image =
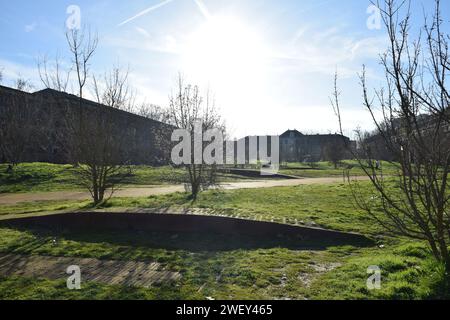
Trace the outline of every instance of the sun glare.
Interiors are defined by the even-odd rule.
[[[185,69],[191,77],[211,85],[216,92],[217,90],[232,93],[235,97],[240,98],[245,93],[258,86],[263,77],[265,49],[264,44],[259,34],[254,30],[237,19],[232,17],[211,17],[197,30],[188,38],[188,43],[184,57],[184,63]]]

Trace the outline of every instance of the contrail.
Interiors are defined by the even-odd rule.
[[[146,9],[140,12],[134,16],[118,24],[118,27],[122,26],[134,20],[139,17],[166,5],[173,1],[174,0],[165,0],[165,1]]]
[[[194,0],[194,1],[197,5],[198,6],[200,11],[206,19],[208,19],[212,16],[211,15],[208,9],[205,5],[202,0]]]

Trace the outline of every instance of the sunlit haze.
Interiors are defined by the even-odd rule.
[[[369,28],[367,22],[371,17],[369,1],[352,0],[346,1],[306,1],[170,0],[143,0],[124,2],[108,0],[92,2],[83,0],[76,3],[47,1],[34,1],[1,2],[0,27],[4,41],[0,42],[0,65],[4,70],[3,85],[11,85],[18,76],[30,79],[37,90],[42,87],[36,69],[36,60],[39,55],[69,57],[64,36],[65,22],[69,15],[66,10],[69,5],[75,4],[80,8],[82,24],[90,26],[99,33],[99,47],[92,65],[94,73],[103,73],[114,63],[129,67],[131,84],[137,92],[140,100],[166,106],[178,74],[182,73],[188,81],[214,93],[216,104],[224,117],[231,136],[238,137],[246,135],[279,134],[290,128],[309,133],[334,133],[339,129],[328,98],[333,90],[333,74],[338,70],[340,82],[344,127],[346,134],[351,135],[355,128],[372,129],[370,117],[361,105],[361,92],[357,75],[366,64],[369,85],[376,86],[382,81],[378,60],[387,43],[384,28]],[[419,19],[423,13],[421,2],[417,1],[414,13]],[[444,11],[449,9],[447,3],[443,3]]]

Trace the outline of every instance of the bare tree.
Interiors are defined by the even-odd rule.
[[[362,168],[370,179],[376,196],[371,198],[356,181],[351,183],[357,204],[390,233],[427,241],[435,258],[445,264],[448,276],[450,272],[450,257],[448,249],[450,242],[450,219],[448,183],[448,176],[450,164],[450,117],[450,101],[447,79],[449,73],[448,34],[443,33],[443,23],[439,0],[435,1],[435,10],[431,20],[426,19],[422,32],[426,35],[425,40],[420,36],[412,41],[410,36],[411,16],[408,2],[404,1],[399,4],[394,0],[385,0],[382,8],[378,3],[389,38],[389,49],[380,57],[386,79],[386,87],[376,91],[373,98],[370,94],[364,69],[360,76],[365,106],[371,115],[379,136],[397,161],[391,164],[398,167],[398,173],[393,176],[385,176],[382,170],[378,171],[370,148],[363,148],[358,158]],[[376,110],[381,110],[381,120],[377,117]],[[380,205],[382,210],[376,210]]]
[[[136,113],[141,116],[158,121],[165,123],[170,123],[170,115],[168,110],[160,106],[152,104],[144,103],[142,103],[137,110]]]
[[[111,72],[104,74],[101,85],[97,79],[93,77],[94,92],[98,103],[110,107],[109,110],[100,105],[93,108],[83,98],[84,89],[90,74],[90,62],[95,52],[98,42],[97,37],[92,35],[90,31],[81,32],[77,30],[72,30],[66,34],[68,44],[73,57],[74,70],[78,89],[79,102],[78,125],[73,127],[72,161],[77,165],[75,171],[81,178],[81,182],[90,192],[95,205],[101,203],[110,198],[123,178],[131,173],[128,165],[129,157],[124,148],[128,136],[127,132],[121,132],[120,128],[130,126],[118,124],[119,119],[115,117],[114,109],[130,110],[133,99],[128,86],[128,71],[123,73],[119,67],[114,68]],[[106,192],[110,192],[106,199]]]
[[[115,66],[112,70],[102,75],[101,82],[98,81],[98,77],[93,76],[93,89],[97,102],[113,108],[119,109],[130,113],[134,112],[135,100],[135,95],[128,84],[129,69],[124,70],[119,66]]]
[[[332,95],[329,99],[339,123],[339,129],[341,134],[343,135],[342,121],[340,107],[340,98],[341,92],[339,91],[338,84],[338,71],[336,70],[334,78],[334,86]]]
[[[128,84],[128,71],[123,72],[119,66],[99,77],[95,77],[90,70],[92,60],[98,44],[97,36],[88,29],[79,29],[68,30],[65,37],[72,57],[71,67],[63,68],[64,63],[57,58],[51,67],[46,58],[39,61],[40,78],[45,86],[61,91],[66,91],[70,82],[74,85],[77,97],[55,94],[55,100],[60,110],[64,110],[63,115],[63,130],[60,138],[66,146],[66,156],[69,161],[74,164],[74,172],[80,177],[79,182],[89,190],[95,205],[99,204],[110,198],[124,177],[130,174],[128,149],[124,147],[127,139],[132,139],[132,124],[120,122],[127,121],[117,117],[116,109],[130,111],[134,99]],[[97,100],[97,104],[84,99],[84,94],[92,78],[93,92]],[[130,128],[128,132],[123,132],[121,128]]]
[[[338,88],[338,73],[336,70],[334,80],[334,88],[330,101],[334,112],[338,120],[339,124],[339,128],[341,135],[337,137],[336,141],[330,142],[325,145],[323,152],[326,160],[332,162],[336,170],[341,161],[344,159],[346,154],[348,154],[347,150],[349,149],[348,141],[345,138],[343,132],[339,99],[341,93]]]
[[[37,62],[40,79],[44,86],[48,88],[63,92],[67,92],[72,81],[75,82],[75,93],[81,100],[84,96],[84,90],[87,84],[87,81],[90,75],[90,68],[91,62],[98,45],[98,36],[87,27],[80,29],[71,29],[66,31],[65,36],[67,45],[71,55],[71,61],[67,62],[62,60],[57,54],[52,62],[47,55],[40,57]],[[73,74],[76,79],[71,79]],[[82,107],[79,111],[82,112]]]
[[[21,91],[30,92],[34,87],[30,80],[24,78],[19,75],[15,82],[15,87],[16,89]]]
[[[37,63],[40,79],[46,88],[50,88],[62,92],[67,92],[71,74],[72,70],[72,66],[65,68],[59,56],[57,55],[54,60],[55,61],[50,62],[47,56],[43,56],[39,58]]]
[[[105,74],[100,83],[94,76],[94,91],[99,105],[87,105],[88,101],[81,101],[87,110],[83,112],[85,117],[81,123],[81,131],[76,131],[76,148],[74,152],[73,159],[76,164],[75,172],[79,175],[81,184],[89,190],[96,205],[103,202],[111,197],[125,177],[131,174],[131,168],[129,164],[129,155],[126,146],[127,140],[134,138],[127,132],[123,132],[121,128],[129,128],[130,124],[120,123],[127,120],[117,117],[114,109],[125,110],[129,107],[133,97],[130,93],[127,82],[128,74],[117,67],[110,72]]]
[[[72,54],[72,61],[77,83],[78,95],[81,100],[83,97],[83,91],[87,82],[90,72],[90,63],[98,45],[98,36],[89,29],[78,29],[74,28],[66,32],[66,37],[67,43]]]
[[[347,147],[345,144],[341,143],[340,138],[337,139],[340,141],[330,142],[326,144],[325,144],[323,148],[323,152],[324,160],[331,162],[334,166],[335,169],[337,169],[342,160],[345,158]]]
[[[201,95],[199,87],[191,84],[185,84],[183,77],[179,75],[175,94],[170,97],[169,110],[170,121],[178,128],[184,129],[188,131],[193,140],[195,136],[195,128],[200,122],[202,134],[210,129],[220,129],[223,133],[225,129],[215,106],[214,100],[211,96],[210,92],[208,91],[205,98]],[[187,177],[186,181],[189,185],[192,200],[196,200],[200,191],[216,183],[217,174],[217,169],[216,165],[206,165],[202,159],[202,163],[195,163],[193,151],[190,156],[190,163],[184,165],[187,172]],[[202,144],[202,151],[206,145]]]

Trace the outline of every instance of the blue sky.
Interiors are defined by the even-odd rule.
[[[6,76],[2,84],[9,85],[20,75],[31,80],[38,89],[40,85],[36,69],[37,56],[45,54],[67,56],[64,34],[68,5],[77,5],[81,10],[81,22],[98,31],[100,37],[99,47],[92,64],[94,73],[102,73],[116,63],[130,67],[130,78],[141,100],[166,106],[178,72],[182,72],[190,81],[209,88],[215,93],[216,103],[226,120],[232,136],[238,137],[249,134],[278,134],[289,128],[311,133],[335,132],[338,127],[329,103],[329,97],[333,84],[333,74],[337,68],[340,75],[344,126],[349,135],[354,128],[371,129],[370,119],[361,105],[361,93],[357,76],[363,63],[367,65],[370,84],[378,85],[381,80],[378,64],[378,55],[386,45],[385,31],[367,28],[369,0],[205,0],[61,1],[43,0],[39,1],[23,0],[10,1],[0,0],[0,66]],[[433,2],[429,0],[414,0],[413,13],[421,22],[422,10],[427,11]],[[160,3],[164,4],[124,24],[120,24],[141,12]],[[450,11],[448,0],[443,6],[443,13]]]

